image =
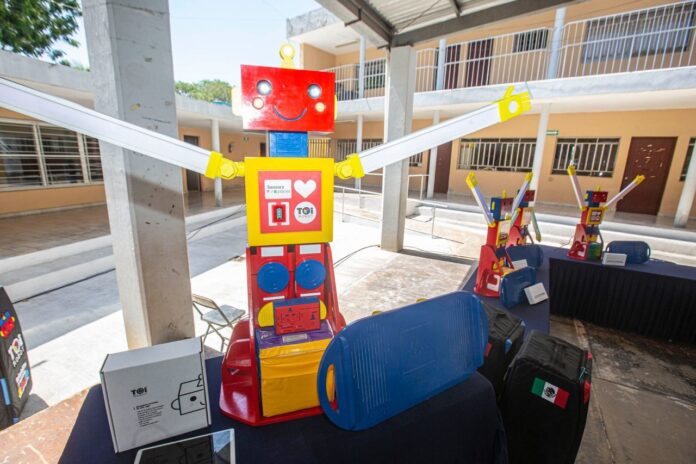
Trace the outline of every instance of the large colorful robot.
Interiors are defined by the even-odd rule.
[[[242,114],[244,130],[268,130],[269,156],[234,163],[236,175],[245,177],[248,233],[248,246],[246,251],[249,318],[235,327],[230,345],[223,362],[220,407],[225,414],[248,424],[262,425],[321,413],[316,390],[316,374],[322,354],[333,336],[345,326],[345,321],[339,310],[330,244],[333,224],[333,175],[343,178],[363,176],[360,164],[352,157],[345,162],[336,164],[332,158],[308,158],[308,132],[333,132],[335,110],[333,73],[295,69],[291,61],[295,51],[289,44],[281,47],[282,67],[241,66],[241,91],[233,96],[234,111]]]
[[[645,179],[644,175],[639,175],[608,202],[608,191],[602,191],[598,189],[585,191],[583,202],[579,181],[577,177],[575,164],[571,163],[567,169],[578,205],[581,211],[580,221],[576,226],[568,256],[575,259],[581,260],[598,261],[602,259],[604,243],[599,226],[603,220],[605,211],[623,198],[641,183]]]

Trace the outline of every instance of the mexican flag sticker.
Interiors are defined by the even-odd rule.
[[[563,409],[565,409],[569,395],[568,391],[564,390],[537,377],[535,377],[531,392],[536,395],[546,400]]]

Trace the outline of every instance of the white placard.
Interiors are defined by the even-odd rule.
[[[548,295],[542,282],[539,282],[535,284],[524,289],[525,294],[530,305],[533,305],[548,299]]]
[[[627,255],[622,253],[617,253],[605,252],[602,257],[602,262],[604,265],[615,266],[626,266]]]
[[[528,264],[526,259],[522,259],[520,260],[512,261],[512,267],[516,270],[522,269],[528,267]]]

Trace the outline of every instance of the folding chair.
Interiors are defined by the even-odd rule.
[[[225,337],[220,331],[228,327],[232,329],[235,324],[244,317],[246,311],[226,305],[220,307],[211,299],[194,294],[192,297],[193,306],[200,316],[202,320],[208,325],[203,338],[204,344],[208,335],[214,332],[221,338],[221,352],[225,352],[225,344],[229,342],[229,337]]]

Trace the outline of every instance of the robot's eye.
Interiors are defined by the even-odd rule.
[[[320,86],[316,84],[312,84],[308,87],[307,92],[308,94],[311,98],[316,99],[320,97],[322,93],[322,90]]]
[[[257,90],[260,95],[268,95],[270,94],[272,90],[272,86],[270,82],[266,80],[262,80],[257,83]]]

